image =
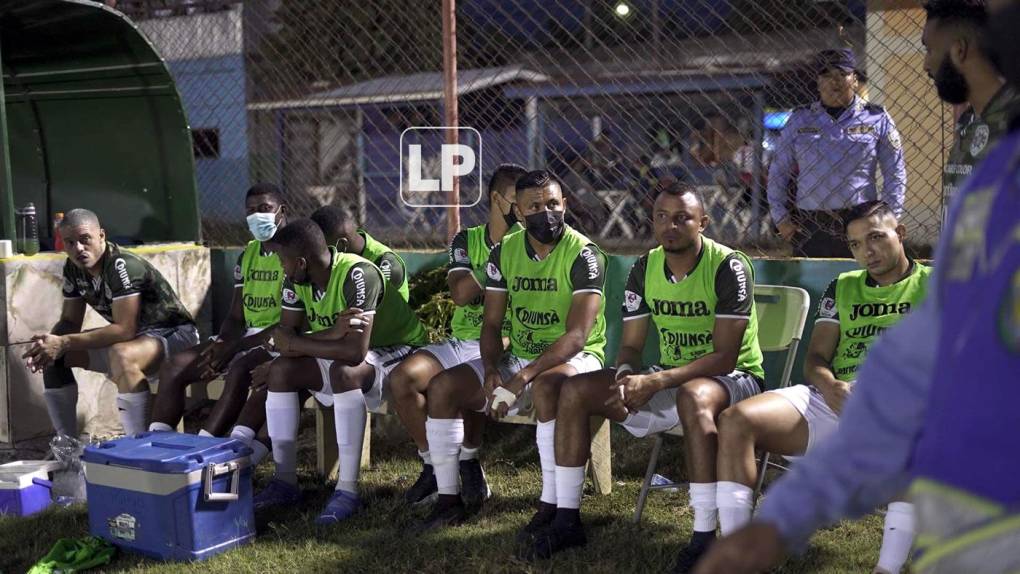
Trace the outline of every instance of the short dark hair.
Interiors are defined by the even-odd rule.
[[[276,200],[279,204],[283,205],[286,203],[283,192],[281,190],[277,185],[271,183],[261,182],[253,185],[246,191],[246,198],[263,195],[267,195]]]
[[[81,208],[75,208],[67,212],[64,216],[59,225],[60,227],[65,228],[76,227],[90,224],[95,226],[101,228],[100,222],[98,216],[93,212],[87,209]]]
[[[499,190],[508,187],[513,187],[515,190],[516,182],[529,171],[526,168],[518,164],[512,163],[503,163],[496,168],[491,175],[488,184],[488,194],[490,197]]]
[[[519,177],[514,188],[518,194],[526,189],[541,188],[552,183],[557,184],[564,192],[564,186],[558,177],[552,171],[542,169],[527,172]]]
[[[310,219],[300,218],[279,229],[273,237],[273,242],[284,248],[309,256],[323,252],[327,249],[325,236],[319,226]]]
[[[987,0],[929,0],[923,6],[928,20],[939,20],[943,22],[963,23],[971,25],[977,28],[984,26],[988,19]]]
[[[350,223],[357,226],[357,218],[352,210],[346,206],[329,204],[322,206],[317,209],[311,214],[310,218],[321,230],[326,236],[340,234],[345,226]]]
[[[696,187],[691,184],[679,181],[678,179],[671,177],[663,177],[658,179],[653,190],[655,199],[664,194],[679,198],[685,195],[689,195],[693,196],[703,211],[706,211],[706,205],[703,195]]]
[[[848,209],[843,218],[843,224],[844,232],[852,222],[874,216],[878,216],[883,217],[888,215],[895,217],[893,210],[885,201],[879,200],[873,200],[859,204]]]

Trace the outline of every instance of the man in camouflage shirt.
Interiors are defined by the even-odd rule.
[[[78,389],[71,367],[77,367],[106,374],[118,387],[117,405],[125,432],[129,435],[145,431],[150,392],[147,377],[155,374],[167,356],[198,343],[198,333],[191,316],[162,275],[146,261],[108,241],[96,214],[84,209],[74,209],[67,213],[59,228],[68,258],[63,271],[63,304],[61,317],[50,333],[36,335],[30,348],[23,356],[32,371],[43,371],[47,409],[57,433],[78,436],[76,409]],[[87,304],[111,324],[97,329],[81,331]]]

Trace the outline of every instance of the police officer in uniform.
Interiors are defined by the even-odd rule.
[[[927,19],[921,40],[926,48],[925,71],[932,77],[939,97],[949,104],[969,104],[958,119],[954,141],[943,174],[943,222],[951,199],[974,168],[1007,130],[1010,111],[1020,108],[1020,95],[1015,88],[1004,82],[981,37],[981,31],[988,18],[985,0],[932,0],[925,5]]]
[[[867,201],[882,199],[891,207],[898,218],[902,214],[906,184],[906,174],[900,137],[891,117],[881,106],[864,101],[856,92],[860,82],[855,57],[850,49],[822,51],[815,60],[820,101],[794,111],[779,140],[770,170],[767,191],[771,215],[783,239],[792,243],[795,255],[807,257],[852,257],[844,239],[842,222],[849,209]],[[787,205],[787,190],[794,172],[798,169],[794,206]],[[880,197],[875,181],[876,166],[883,174],[883,186]]]

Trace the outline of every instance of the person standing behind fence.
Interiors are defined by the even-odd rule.
[[[906,174],[900,137],[891,117],[881,106],[869,103],[856,94],[860,79],[855,58],[851,49],[823,50],[816,58],[817,85],[821,100],[795,110],[780,137],[769,173],[767,191],[771,215],[782,238],[793,245],[794,255],[806,257],[852,257],[843,237],[841,222],[849,209],[867,201],[883,199],[899,218],[902,214],[906,184]],[[795,169],[799,169],[794,206],[787,205],[787,188]],[[884,181],[880,198],[875,179],[876,166],[881,169]]]
[[[932,0],[923,6],[927,15],[921,43],[926,47],[924,69],[932,79],[940,99],[950,104],[969,104],[957,121],[956,136],[943,172],[943,223],[951,199],[974,168],[986,155],[993,146],[1008,130],[1010,112],[1020,110],[1020,94],[1001,77],[982,36],[988,17],[986,0]]]

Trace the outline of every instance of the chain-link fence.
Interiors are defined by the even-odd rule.
[[[707,199],[712,223],[709,234],[745,249],[782,253],[769,206],[783,203],[795,224],[865,198],[902,198],[905,222],[915,243],[933,244],[940,227],[942,154],[951,137],[951,114],[942,110],[924,70],[920,36],[924,15],[918,7],[874,8],[863,0],[460,0],[456,6],[459,124],[477,129],[483,144],[482,168],[460,184],[468,189],[504,161],[551,169],[565,181],[572,223],[611,250],[651,246],[650,211],[656,181],[667,176],[697,185]],[[440,248],[447,238],[445,210],[407,207],[400,199],[400,136],[407,127],[443,125],[443,38],[440,0],[333,0],[216,2],[197,0],[120,0],[116,7],[131,15],[167,60],[177,80],[193,132],[205,238],[212,244],[239,244],[247,239],[242,212],[243,191],[254,181],[279,182],[288,192],[296,212],[306,214],[322,203],[347,203],[358,210],[366,227],[383,240],[400,247]],[[841,122],[819,107],[813,119],[782,135],[793,109],[819,100],[820,85],[812,61],[821,49],[851,47],[859,65],[861,102],[882,106],[898,127],[899,138],[869,118]],[[461,209],[462,226],[484,222],[487,211],[485,203]],[[888,160],[902,149],[902,163]]]

